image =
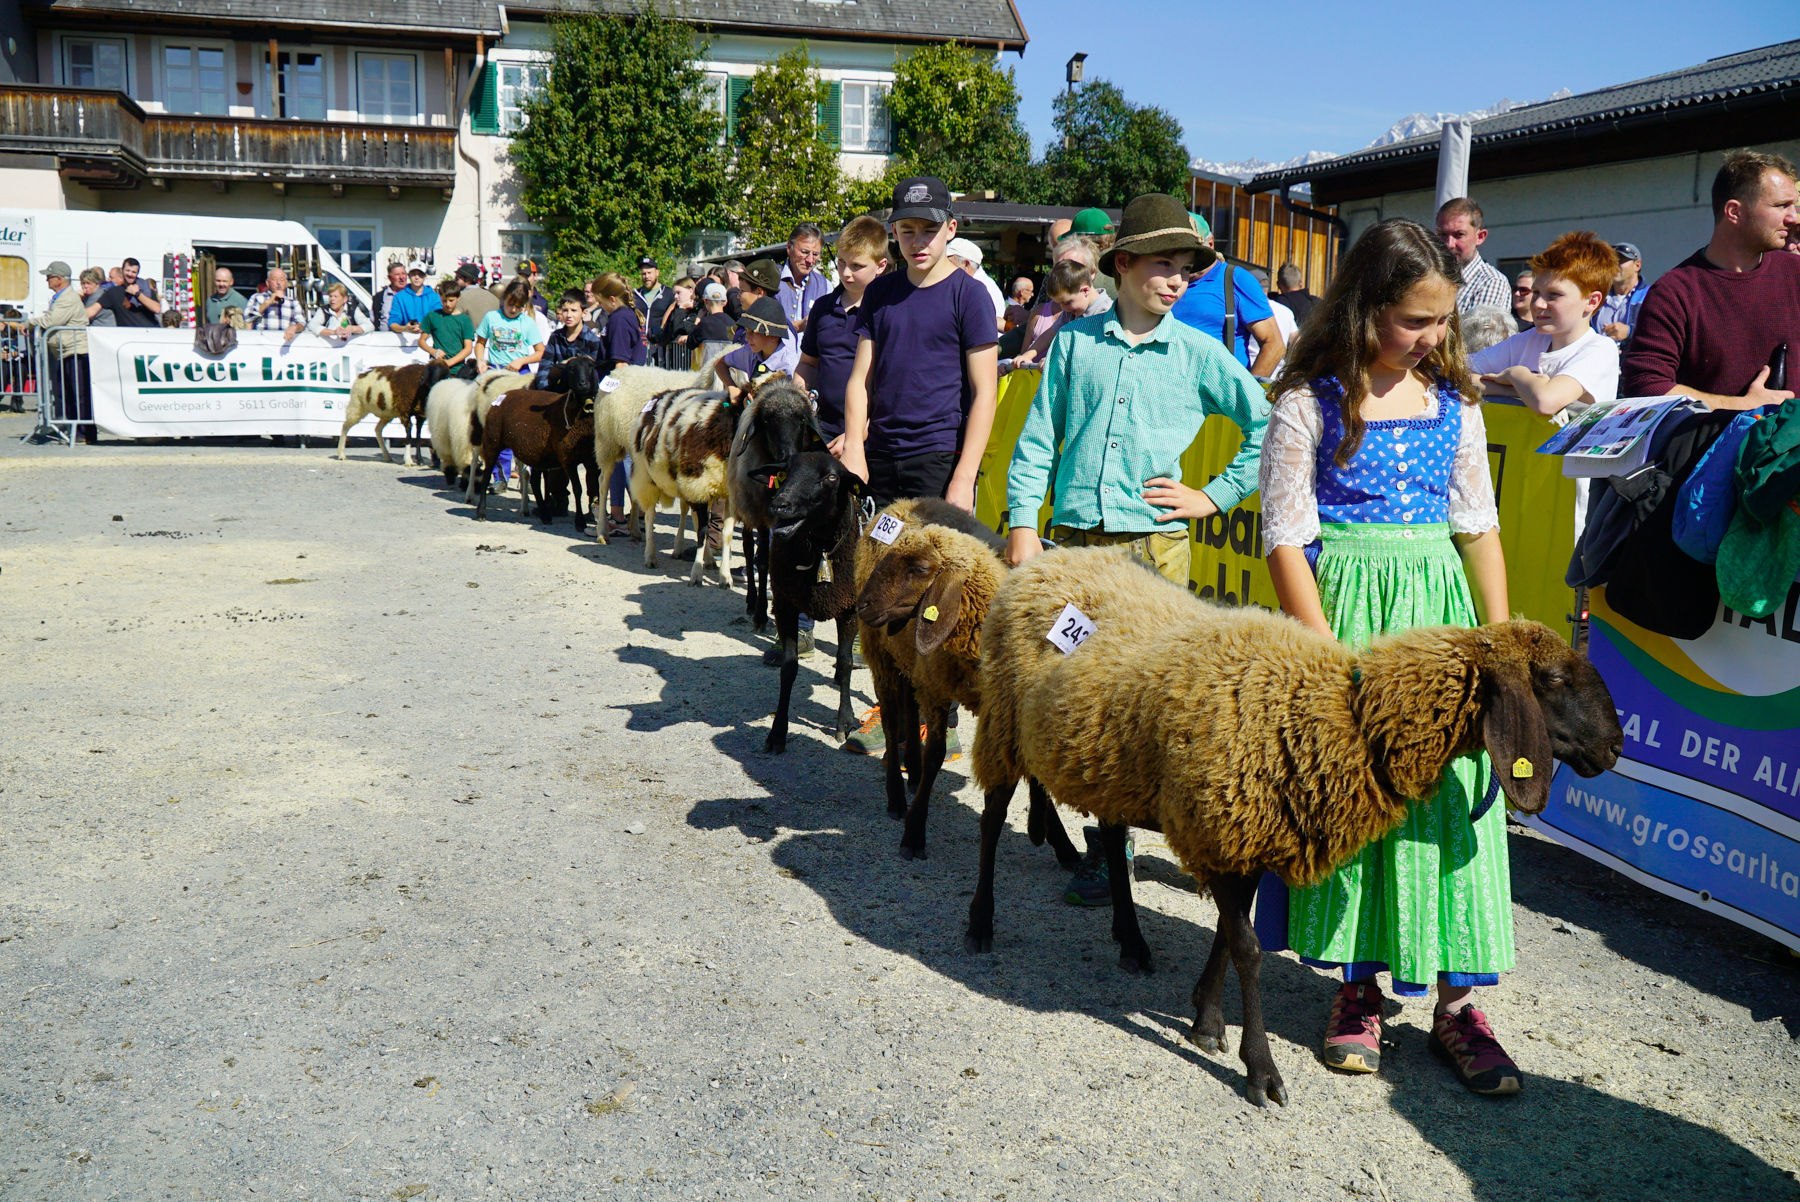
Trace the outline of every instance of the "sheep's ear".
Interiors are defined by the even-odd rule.
[[[1511,807],[1531,815],[1541,812],[1547,804],[1554,765],[1550,738],[1529,679],[1527,665],[1519,660],[1490,665],[1486,671],[1482,736],[1494,770]]]
[[[959,570],[946,570],[939,573],[927,587],[915,611],[915,647],[920,655],[929,655],[941,647],[955,628],[962,605],[962,595],[968,574]]]

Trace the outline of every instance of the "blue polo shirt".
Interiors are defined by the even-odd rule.
[[[844,431],[844,396],[855,358],[858,342],[855,326],[857,310],[845,311],[843,287],[839,286],[815,303],[801,338],[800,353],[817,361],[816,388],[818,395],[818,420],[825,431],[834,437]]]
[[[1171,311],[1177,319],[1223,342],[1224,304],[1223,284],[1225,264],[1221,259],[1190,285]],[[1258,282],[1243,268],[1232,270],[1235,299],[1233,355],[1246,367],[1251,363],[1247,329],[1253,323],[1273,317],[1272,309]]]
[[[601,336],[601,365],[606,368],[615,361],[629,365],[645,365],[648,360],[643,327],[635,309],[628,305],[622,305],[607,316]]]
[[[755,379],[758,375],[770,372],[781,372],[792,373],[798,365],[799,349],[790,337],[784,340],[767,359],[760,359],[752,347],[743,345],[727,353],[721,359],[727,368],[743,372],[748,379]]]

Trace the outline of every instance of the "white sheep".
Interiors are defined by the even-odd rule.
[[[494,369],[472,380],[456,378],[440,381],[429,392],[426,405],[426,421],[432,449],[444,472],[447,485],[455,483],[479,455],[481,422],[489,405],[511,387],[524,387],[524,376],[504,369]]]
[[[614,467],[631,454],[640,418],[656,396],[664,392],[685,387],[708,388],[711,377],[707,372],[674,371],[646,366],[624,365],[614,369],[603,383],[594,408],[595,459],[598,469],[596,490],[604,494]],[[595,520],[597,540],[603,544],[608,543],[605,521]],[[654,514],[640,515],[634,506],[630,517],[634,529],[640,520],[654,521]]]

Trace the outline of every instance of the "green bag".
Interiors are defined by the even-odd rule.
[[[1800,572],[1800,501],[1790,500],[1779,509],[1773,523],[1760,523],[1740,506],[1720,544],[1716,567],[1717,584],[1724,604],[1738,613],[1764,619],[1781,607]]]
[[[1734,475],[1741,506],[1765,524],[1773,524],[1782,508],[1800,493],[1800,398],[1789,398],[1773,414],[1754,423],[1740,451]]]

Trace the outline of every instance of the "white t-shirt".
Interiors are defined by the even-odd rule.
[[[1285,360],[1285,351],[1291,350],[1297,334],[1297,320],[1292,310],[1286,305],[1270,297],[1269,302],[1271,311],[1284,345],[1284,355],[1271,374],[1278,375]],[[1251,361],[1254,362],[1260,352],[1260,344],[1253,336],[1247,333]]]
[[[1560,350],[1550,350],[1550,336],[1533,329],[1515,335],[1494,346],[1470,356],[1470,366],[1476,374],[1497,374],[1513,366],[1521,366],[1548,377],[1567,375],[1579,382],[1592,400],[1573,402],[1553,419],[1561,424],[1577,416],[1591,405],[1608,403],[1616,399],[1620,372],[1618,343],[1585,327],[1580,338]]]

